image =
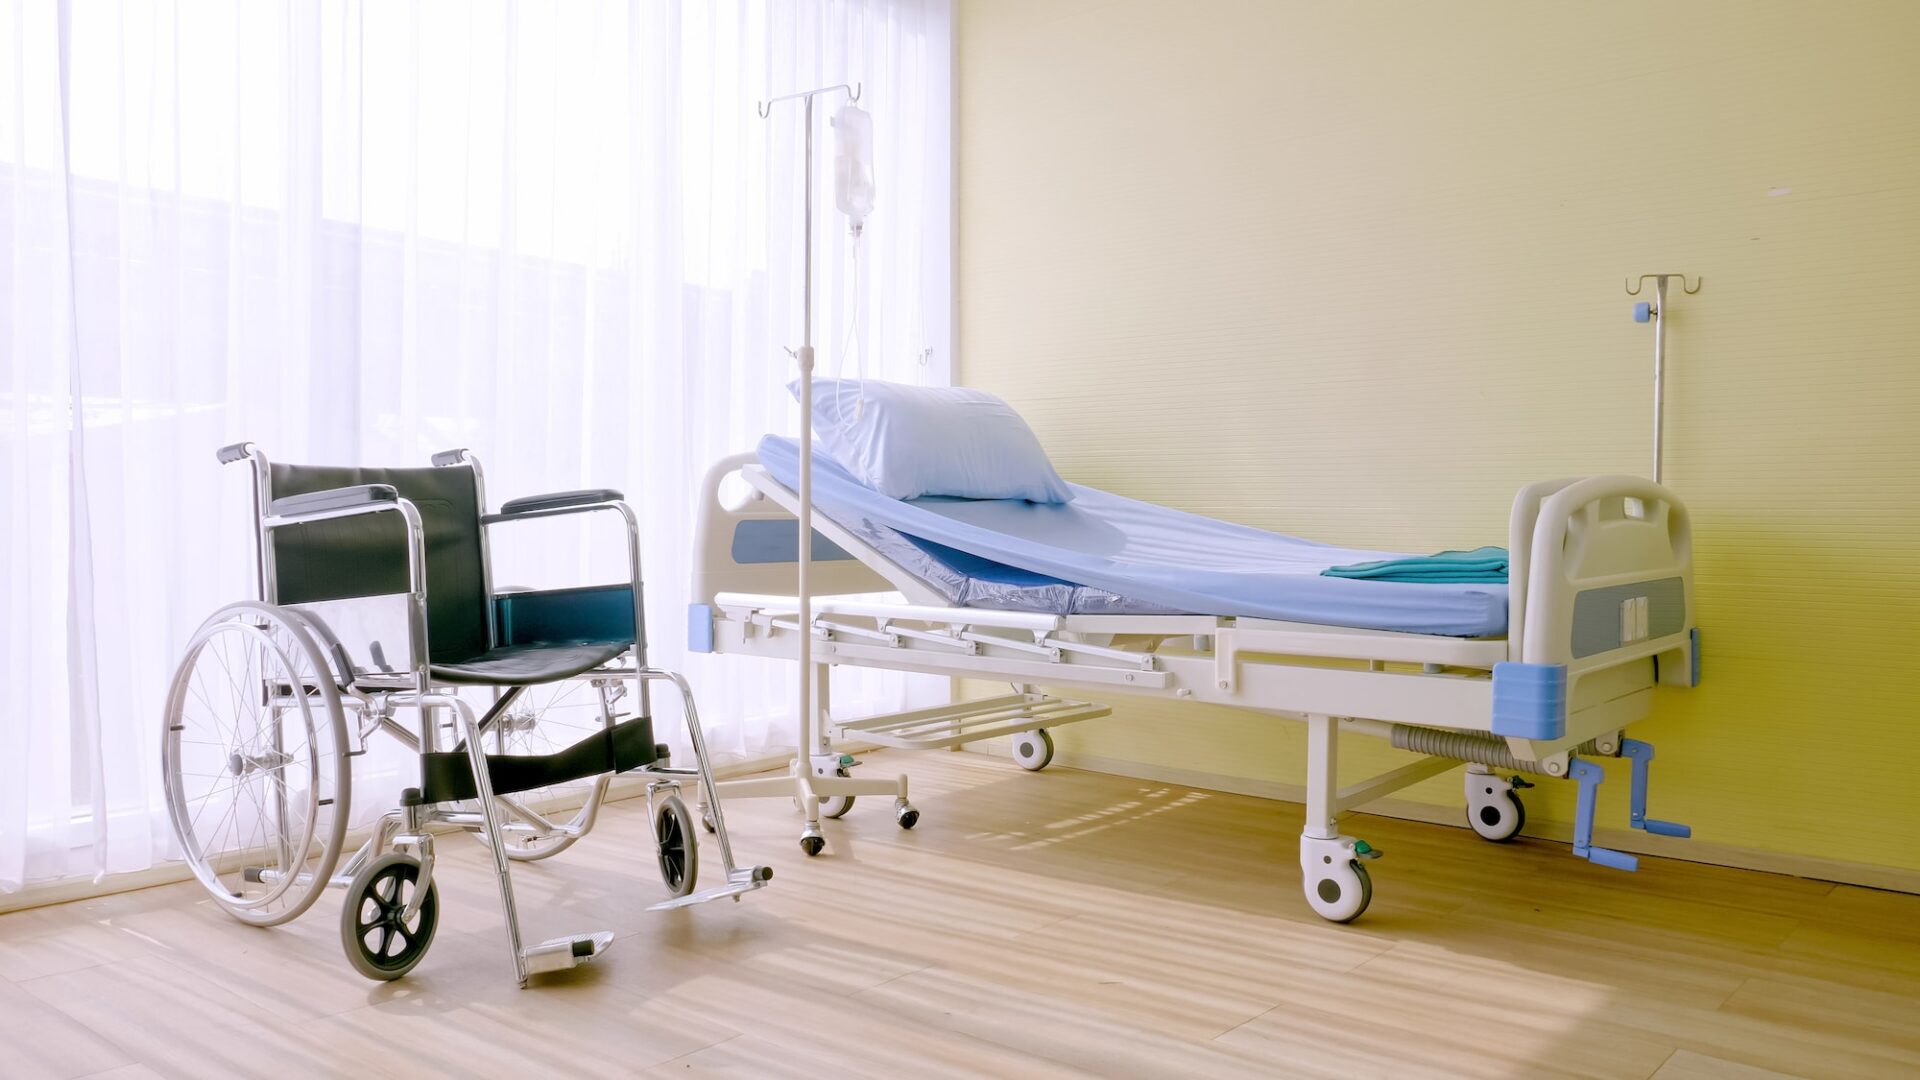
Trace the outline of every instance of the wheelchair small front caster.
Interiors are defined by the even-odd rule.
[[[658,863],[663,881],[672,897],[683,897],[693,893],[698,875],[698,859],[696,835],[690,828],[691,817],[683,801],[677,796],[668,796],[659,805],[654,821]]]
[[[704,831],[710,834],[716,833],[717,829],[711,808],[705,805],[701,805],[699,813],[701,824]]]
[[[431,881],[411,924],[404,917],[405,909],[417,886],[420,869],[419,859],[395,851],[370,862],[349,882],[341,916],[342,943],[349,961],[363,976],[380,981],[392,981],[405,975],[421,961],[432,941],[437,925],[437,886]]]
[[[804,831],[800,839],[800,846],[804,853],[810,857],[819,855],[824,849],[825,843],[823,835],[816,829],[809,829]]]
[[[903,798],[898,798],[895,803],[896,819],[900,827],[905,830],[910,830],[916,825],[919,818],[919,811],[913,807]]]

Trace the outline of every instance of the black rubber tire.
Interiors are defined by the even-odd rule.
[[[654,816],[654,828],[657,861],[663,882],[672,897],[688,896],[696,888],[699,868],[697,834],[691,825],[693,818],[682,800],[676,795],[670,795],[659,803]]]
[[[1373,890],[1370,873],[1359,861],[1354,861],[1349,864],[1358,876],[1361,887],[1361,899],[1357,909],[1349,916],[1338,921],[1343,924],[1355,921],[1364,913],[1370,905]]]
[[[360,974],[377,981],[391,981],[406,975],[424,958],[437,928],[437,884],[429,882],[413,928],[409,929],[397,919],[405,899],[398,882],[417,883],[421,864],[415,857],[394,851],[369,863],[350,881],[340,920],[343,948],[351,964]],[[385,930],[377,946],[370,947],[366,938],[376,930]],[[402,948],[396,953],[391,948],[397,935]],[[370,903],[375,909],[370,916],[366,909]]]

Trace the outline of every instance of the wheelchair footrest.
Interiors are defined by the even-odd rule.
[[[593,960],[610,948],[615,936],[611,931],[599,931],[594,933],[555,938],[524,949],[524,955],[528,974],[565,970]]]
[[[746,893],[765,886],[772,876],[772,868],[764,866],[751,866],[733,868],[726,884],[691,894],[651,905],[645,910],[656,911],[691,906],[729,897],[737,899]]]
[[[660,745],[655,742],[650,717],[635,717],[593,734],[551,755],[487,755],[488,769],[495,795],[504,795],[609,773],[624,772],[658,762]],[[477,795],[469,756],[464,747],[453,751],[421,754],[423,802],[434,803],[474,799]]]

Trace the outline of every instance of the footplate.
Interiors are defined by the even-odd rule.
[[[564,970],[592,961],[608,949],[615,938],[612,931],[599,931],[591,933],[555,938],[525,949],[522,953],[528,975]]]
[[[1111,715],[1111,707],[1095,703],[1062,699],[1039,693],[1017,693],[990,698],[851,721],[835,725],[842,737],[852,737],[890,747],[909,749],[938,749]]]
[[[730,874],[726,884],[681,897],[677,897],[651,905],[645,910],[658,911],[692,906],[730,897],[736,899],[748,892],[764,887],[772,877],[772,869],[766,866],[736,867]]]

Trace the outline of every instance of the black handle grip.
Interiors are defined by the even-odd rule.
[[[242,442],[222,447],[217,452],[217,461],[222,464],[228,464],[243,460],[248,456],[248,449],[251,444],[246,442]]]

